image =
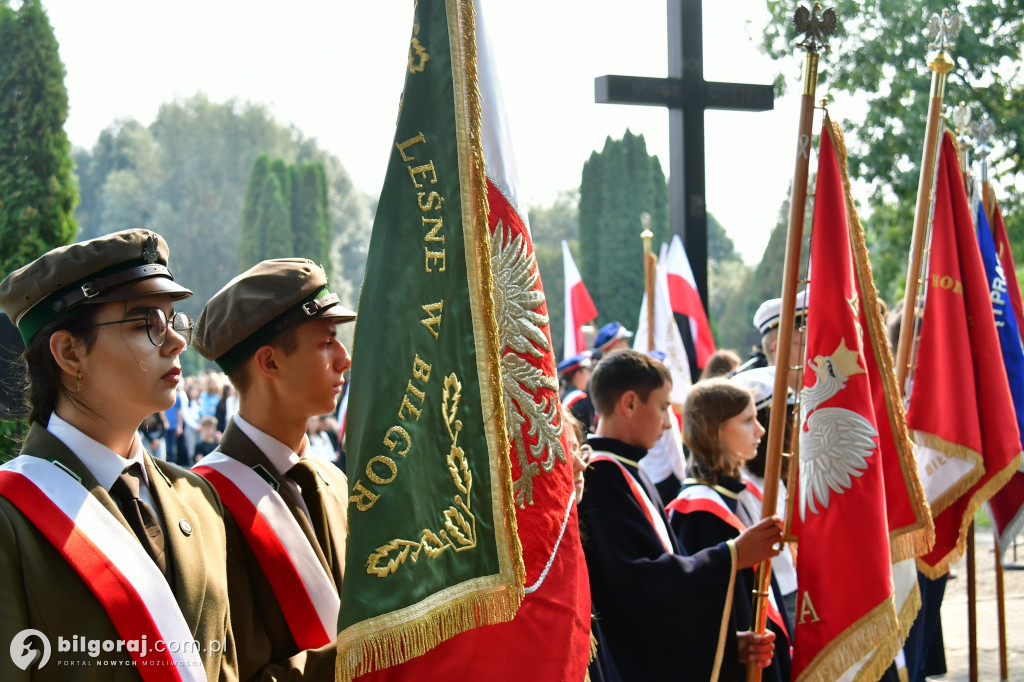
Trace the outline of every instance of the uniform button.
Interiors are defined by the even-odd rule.
[[[191,524],[187,520],[183,519],[179,521],[179,527],[182,532],[185,536],[190,536],[193,531]]]

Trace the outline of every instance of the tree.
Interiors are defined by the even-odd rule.
[[[260,260],[275,258],[285,258],[294,256],[294,241],[291,228],[288,205],[281,187],[278,173],[271,172],[266,178],[260,193],[260,201],[258,206],[255,229],[256,242],[260,248]]]
[[[256,232],[256,225],[260,199],[260,192],[269,173],[270,161],[268,154],[261,154],[254,162],[250,174],[244,198],[239,246],[239,270],[246,270],[260,261],[258,240]]]
[[[331,254],[331,229],[329,217],[326,176],[323,165],[319,161],[302,165],[296,168],[296,177],[293,187],[292,214],[292,224],[294,240],[294,252],[296,256],[308,258],[322,265],[329,279],[332,271]]]
[[[930,73],[926,64],[929,38],[923,30],[929,17],[950,5],[936,0],[893,2],[886,0],[838,0],[832,4],[841,20],[830,54],[821,60],[818,90],[856,94],[869,104],[863,120],[844,120],[851,176],[869,183],[870,194],[865,225],[878,289],[889,301],[902,296],[930,92]],[[1019,205],[1024,157],[1024,72],[1019,53],[1024,37],[1024,18],[1018,1],[995,0],[960,5],[964,22],[952,54],[956,64],[947,81],[945,103],[967,102],[977,119],[984,110],[997,124],[995,152],[992,157],[994,176],[1010,198],[1003,208]],[[773,19],[764,30],[763,50],[775,58],[794,54],[789,34],[792,3],[768,0]],[[1007,212],[1007,225],[1018,262],[1024,251],[1024,218]],[[794,83],[799,72],[793,69]]]
[[[0,274],[4,275],[36,258],[53,247],[69,243],[78,231],[73,215],[77,197],[69,144],[63,128],[68,113],[68,99],[64,83],[65,71],[58,53],[58,45],[47,16],[39,0],[25,0],[15,12],[5,0],[0,3]]]
[[[549,207],[534,206],[529,209],[529,221],[534,243],[534,251],[544,288],[548,311],[550,330],[556,355],[561,355],[564,329],[564,277],[561,241],[566,239],[578,263],[578,211],[579,191],[569,190],[560,193]]]
[[[650,215],[654,246],[667,240],[669,232],[667,211],[668,199],[666,180],[657,157],[648,154],[643,136],[637,136],[627,130],[622,140],[607,138],[602,151],[593,153],[583,168],[579,202],[580,271],[599,312],[599,324],[617,319],[630,328],[636,324],[644,289],[640,214],[647,211]]]
[[[760,344],[760,338],[753,324],[753,314],[763,301],[773,298],[778,298],[781,294],[788,228],[790,205],[788,198],[780,207],[776,226],[773,230],[760,262],[754,269],[747,271],[741,285],[734,290],[726,305],[718,326],[718,338],[720,347],[736,349],[743,358],[752,346]],[[805,273],[809,254],[810,214],[805,223],[800,273]]]

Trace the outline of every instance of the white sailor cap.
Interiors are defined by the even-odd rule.
[[[779,325],[781,313],[781,298],[775,298],[766,301],[759,306],[753,317],[753,323],[762,336]],[[801,291],[796,295],[795,318],[796,323],[800,322],[801,318],[806,313],[806,291]]]

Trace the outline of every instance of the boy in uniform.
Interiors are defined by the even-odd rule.
[[[196,325],[193,344],[200,353],[220,366],[239,393],[239,411],[227,425],[218,448],[195,468],[216,487],[236,524],[228,524],[229,588],[242,679],[333,679],[339,598],[343,576],[346,534],[347,478],[332,463],[308,457],[307,419],[333,410],[344,383],[343,373],[352,365],[347,351],[337,338],[337,325],[354,320],[356,314],[339,304],[337,295],[330,292],[324,269],[306,259],[275,259],[261,262],[227,284],[206,305]]]
[[[606,680],[692,679],[717,680],[736,570],[776,555],[782,537],[780,521],[776,516],[756,524],[737,538],[687,557],[669,529],[659,492],[639,467],[639,462],[669,426],[671,376],[664,364],[638,351],[626,349],[607,354],[592,372],[590,387],[599,418],[597,433],[588,440],[594,451],[585,478],[585,493],[579,505],[581,537],[589,571],[593,607],[597,625],[599,675]],[[741,633],[741,656],[762,666],[770,664],[774,636]]]

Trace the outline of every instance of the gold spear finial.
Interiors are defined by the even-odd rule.
[[[809,52],[817,53],[829,51],[828,38],[833,35],[838,25],[838,17],[832,8],[822,10],[820,2],[815,1],[811,10],[799,5],[794,16],[794,26],[797,33],[803,35],[797,45]]]

